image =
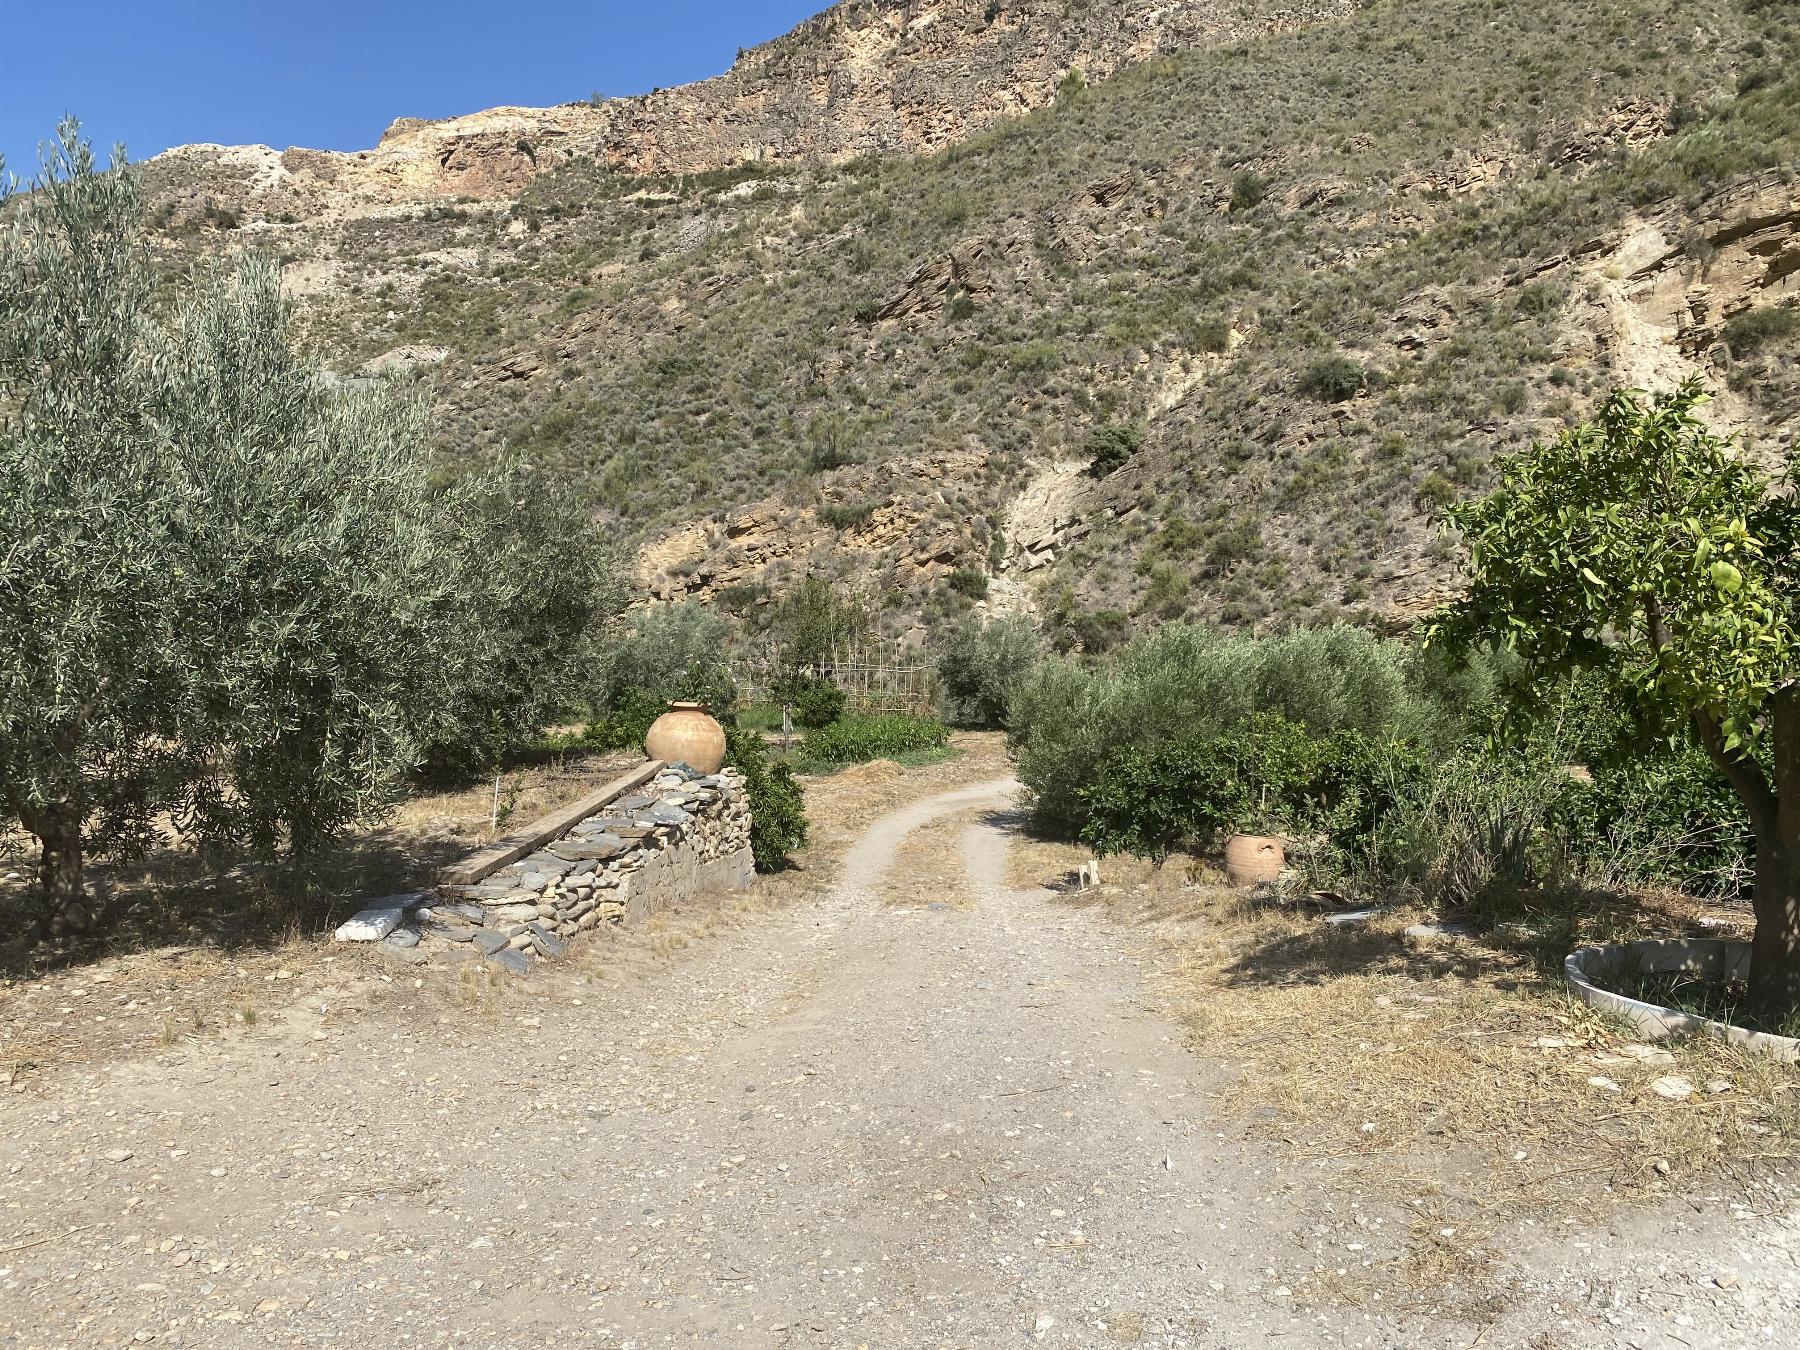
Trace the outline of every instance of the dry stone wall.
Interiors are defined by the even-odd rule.
[[[374,942],[403,959],[420,960],[433,954],[484,958],[517,974],[527,973],[533,961],[563,956],[572,937],[603,925],[641,922],[657,911],[705,892],[746,889],[755,876],[750,846],[751,815],[742,777],[733,769],[702,776],[681,765],[667,765],[642,786],[599,805],[598,810],[526,856],[465,885],[441,885],[430,891],[395,897],[362,911],[337,931],[340,940]]]

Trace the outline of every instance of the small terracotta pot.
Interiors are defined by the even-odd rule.
[[[1230,882],[1238,887],[1276,881],[1285,866],[1285,849],[1283,841],[1275,837],[1236,835],[1227,840],[1224,852],[1225,867]]]
[[[726,738],[721,724],[709,715],[704,703],[673,702],[668,711],[654,722],[646,735],[645,750],[649,758],[670,763],[684,763],[701,775],[717,774],[723,764],[726,752]]]

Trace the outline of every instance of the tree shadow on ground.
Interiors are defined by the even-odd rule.
[[[1564,958],[1580,946],[1645,937],[1714,936],[1745,918],[1742,907],[1713,905],[1677,894],[1634,894],[1566,884],[1558,887],[1494,888],[1443,921],[1467,927],[1468,935],[1409,937],[1390,918],[1338,925],[1322,921],[1304,930],[1274,935],[1241,955],[1222,972],[1227,984],[1315,984],[1347,976],[1382,975],[1421,980],[1482,978],[1504,990],[1561,981]]]
[[[1493,974],[1497,959],[1503,965],[1518,964],[1513,956],[1471,937],[1411,939],[1395,931],[1391,924],[1330,924],[1321,919],[1314,928],[1274,936],[1255,945],[1222,968],[1221,979],[1227,986],[1316,985],[1348,977],[1385,976],[1423,982],[1444,979],[1472,979]],[[1501,979],[1501,987],[1510,987],[1531,975],[1528,968],[1520,964],[1518,980]]]
[[[282,863],[242,856],[220,858],[170,848],[134,861],[104,861],[88,866],[88,879],[101,913],[96,932],[51,943],[40,938],[36,901],[27,885],[28,867],[15,862],[8,870],[21,878],[0,885],[0,978],[19,978],[146,949],[209,948],[224,951],[268,950],[295,938],[327,932],[373,897],[422,888],[439,870],[469,850],[469,841],[451,836],[420,836],[389,828],[362,833],[331,848],[304,876]]]
[[[101,923],[93,935],[52,943],[40,940],[39,913],[29,887],[36,860],[24,836],[0,834],[0,978],[18,978],[148,949],[270,950],[290,940],[326,933],[373,898],[424,888],[445,867],[486,840],[496,818],[500,834],[519,830],[642,760],[628,753],[560,754],[542,765],[525,755],[501,769],[507,792],[485,777],[420,775],[386,824],[347,835],[324,850],[304,875],[280,860],[246,854],[209,854],[172,846],[135,860],[102,859],[88,863],[87,878],[101,909]]]

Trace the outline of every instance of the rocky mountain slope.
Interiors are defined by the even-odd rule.
[[[741,51],[731,70],[716,78],[631,98],[590,100],[546,109],[505,107],[437,121],[400,117],[370,151],[347,153],[262,147],[186,146],[158,158],[166,184],[195,199],[266,214],[314,214],[348,202],[407,203],[461,197],[487,200],[512,198],[536,178],[566,165],[593,162],[627,174],[687,175],[748,164],[841,163],[859,156],[926,153],[957,143],[982,127],[1049,104],[1071,70],[1091,80],[1155,55],[1299,26],[1349,10],[1354,0],[1293,0],[1281,5],[1183,0],[842,0],[779,39]]]
[[[369,154],[315,162],[308,153],[190,148],[149,165],[172,260],[226,242],[279,251],[313,337],[344,370],[416,382],[438,402],[448,464],[504,453],[523,457],[553,490],[582,491],[634,550],[644,593],[752,607],[805,571],[865,589],[907,633],[976,605],[1034,610],[1066,641],[1100,647],[1137,624],[1187,614],[1262,625],[1349,612],[1402,619],[1453,582],[1454,552],[1431,528],[1435,509],[1484,483],[1492,457],[1585,412],[1613,383],[1666,382],[1696,368],[1720,391],[1713,412],[1757,454],[1780,457],[1800,426],[1800,9],[1790,0],[1647,0],[1551,9],[1523,0],[1432,0],[1296,7],[1096,0],[841,4],[708,83],[624,103],[401,125]]]

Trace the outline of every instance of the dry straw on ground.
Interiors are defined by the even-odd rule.
[[[1318,912],[1256,901],[1181,859],[1157,869],[1122,858],[1101,863],[1107,885],[1086,892],[1071,888],[1073,868],[1086,854],[1036,842],[1017,850],[1014,879],[1048,881],[1065,891],[1062,903],[1103,906],[1122,922],[1151,930],[1163,958],[1153,983],[1167,1010],[1188,1027],[1195,1047],[1232,1068],[1222,1096],[1251,1136],[1276,1141],[1355,1188],[1398,1200],[1410,1215],[1414,1238],[1388,1275],[1394,1293],[1457,1284],[1477,1318],[1498,1290],[1490,1283],[1495,1231],[1516,1220],[1588,1219],[1618,1202],[1671,1198],[1701,1178],[1717,1178],[1750,1197],[1800,1150],[1800,1072],[1708,1039],[1644,1045],[1624,1028],[1566,997],[1551,953],[1598,935],[1686,932],[1698,914],[1687,903],[1521,903],[1514,918],[1477,937],[1408,937],[1404,929],[1431,916],[1400,910],[1339,927]],[[1325,1267],[1308,1275],[1311,1295],[1332,1298],[1333,1272]],[[1360,1299],[1384,1285],[1360,1270],[1343,1287]]]

